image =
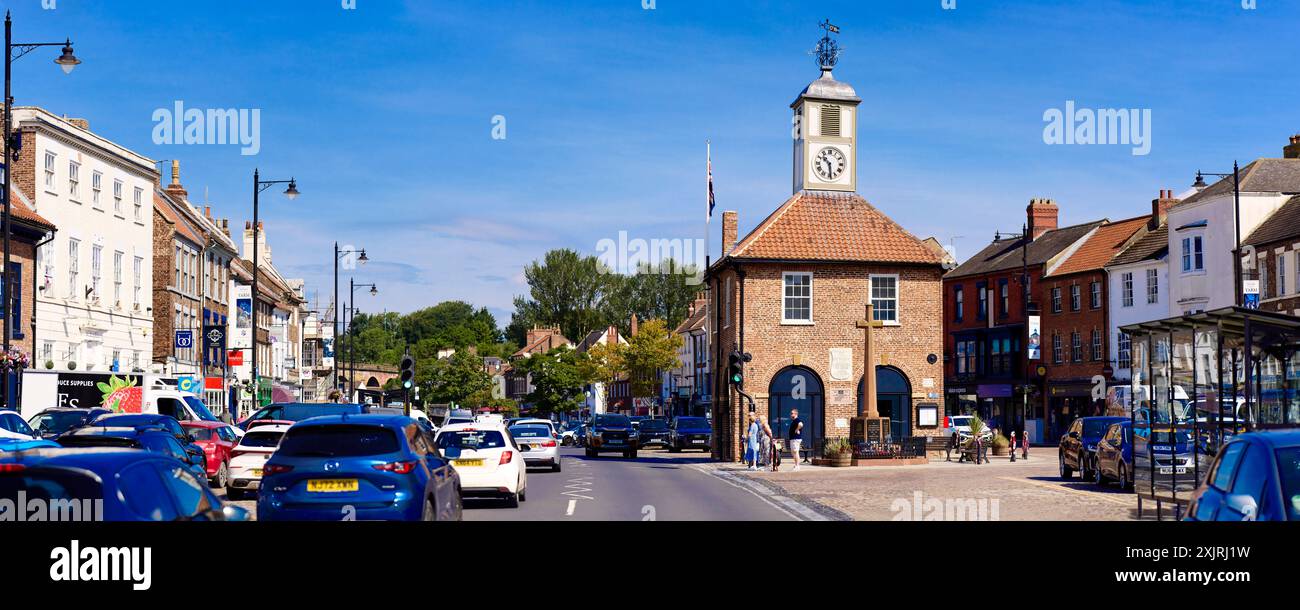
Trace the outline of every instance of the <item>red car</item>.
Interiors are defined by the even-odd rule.
[[[238,444],[239,436],[232,426],[223,422],[203,421],[186,421],[180,423],[186,432],[194,438],[194,443],[204,450],[207,474],[212,487],[225,488],[229,478],[229,462],[233,448]]]

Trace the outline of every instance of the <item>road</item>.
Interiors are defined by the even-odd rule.
[[[463,518],[468,521],[552,521],[556,520],[595,521],[786,521],[806,518],[808,510],[776,503],[766,494],[728,478],[710,474],[708,455],[697,452],[673,453],[657,450],[641,451],[636,460],[626,460],[617,454],[605,454],[596,458],[585,458],[582,449],[563,449],[563,471],[555,474],[546,469],[531,469],[528,475],[527,500],[516,509],[507,508],[502,501],[467,499]],[[255,513],[256,501],[233,502]],[[224,490],[214,490],[224,499]]]

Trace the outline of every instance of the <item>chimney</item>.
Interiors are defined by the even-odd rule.
[[[204,217],[210,220],[212,219],[211,211],[211,207],[209,206],[204,206]]]
[[[1026,209],[1027,213],[1027,224],[1030,236],[1035,240],[1045,233],[1058,228],[1059,208],[1052,199],[1033,199]]]
[[[164,190],[170,196],[175,199],[188,201],[188,194],[180,181],[180,162],[174,159],[171,163],[171,182]]]
[[[630,320],[630,332],[632,336],[636,336],[638,333],[638,319],[637,314],[633,313]]]
[[[1153,230],[1159,227],[1165,220],[1169,209],[1181,201],[1174,196],[1172,189],[1166,190],[1161,189],[1158,199],[1153,200],[1152,205],[1152,214],[1148,224],[1149,229]]]
[[[723,250],[722,255],[726,256],[735,248],[738,238],[738,213],[735,211],[725,211],[723,214],[723,225],[722,232]]]
[[[1283,155],[1284,159],[1300,159],[1300,134],[1290,136],[1290,144],[1284,148]]]
[[[65,116],[64,120],[70,124],[80,129],[85,131],[89,131],[89,127],[88,120],[83,118],[69,118]]]

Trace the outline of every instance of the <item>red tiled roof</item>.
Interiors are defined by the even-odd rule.
[[[1059,276],[1082,272],[1100,270],[1120,253],[1132,242],[1132,238],[1147,227],[1150,216],[1142,216],[1131,219],[1119,221],[1100,226],[1072,254],[1051,272],[1051,276]]]
[[[155,209],[159,211],[168,222],[175,226],[176,232],[197,245],[201,246],[205,244],[205,240],[197,235],[197,234],[184,219],[180,218],[176,211],[172,208],[173,203],[167,198],[155,190],[154,197]]]
[[[56,229],[54,224],[37,213],[27,202],[16,186],[11,186],[10,196],[11,206],[11,214],[19,220],[43,228],[52,230]]]
[[[881,263],[943,264],[940,257],[931,249],[857,194],[820,191],[800,191],[778,208],[738,244],[730,256],[734,258],[843,261]]]

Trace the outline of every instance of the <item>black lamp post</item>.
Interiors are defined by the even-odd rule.
[[[352,249],[340,249],[338,242],[334,243],[334,301],[333,330],[335,345],[335,356],[332,374],[333,378],[333,388],[341,388],[338,375],[338,366],[339,356],[338,352],[339,322],[339,262],[344,255],[358,255],[357,262],[364,265],[369,259],[364,248],[360,250]]]
[[[349,392],[355,392],[355,354],[354,345],[355,337],[352,331],[352,323],[349,323],[347,331],[349,335],[348,352],[349,360]],[[354,322],[356,313],[360,310],[355,307],[356,296],[355,291],[359,288],[369,288],[372,297],[378,295],[377,285],[373,283],[363,284],[357,284],[351,277],[349,280],[349,302],[353,305],[350,309],[352,316],[351,320]]]
[[[254,345],[252,363],[252,379],[254,386],[254,405],[260,400],[260,375],[258,363],[257,333],[258,329],[258,304],[260,259],[259,250],[260,219],[259,214],[259,196],[261,192],[274,185],[281,184],[289,185],[283,194],[291,201],[296,199],[299,193],[296,187],[296,180],[265,181],[261,180],[259,170],[255,169],[254,175],[253,204],[253,248],[251,297],[253,312],[253,341]]]
[[[5,42],[3,144],[4,153],[3,172],[3,182],[0,186],[0,195],[3,199],[3,214],[2,221],[4,226],[3,249],[3,265],[0,276],[4,278],[2,292],[4,300],[3,347],[5,354],[9,353],[11,343],[13,311],[10,268],[11,262],[11,198],[10,167],[16,159],[16,152],[19,147],[13,139],[12,126],[13,99],[11,89],[12,62],[41,47],[62,46],[62,54],[55,61],[67,75],[82,62],[75,57],[69,38],[63,43],[14,43],[12,37],[12,18],[7,10],[5,21]],[[8,377],[6,376],[4,387],[5,391],[5,405],[8,401]]]
[[[1239,307],[1243,306],[1244,293],[1243,279],[1241,267],[1241,256],[1242,252],[1240,190],[1240,172],[1238,162],[1234,160],[1233,173],[1221,173],[1197,172],[1194,188],[1203,189],[1208,186],[1204,180],[1204,176],[1213,176],[1223,178],[1231,177],[1233,181],[1234,197],[1234,228],[1235,232],[1234,267],[1234,283],[1235,289],[1234,304]]]

